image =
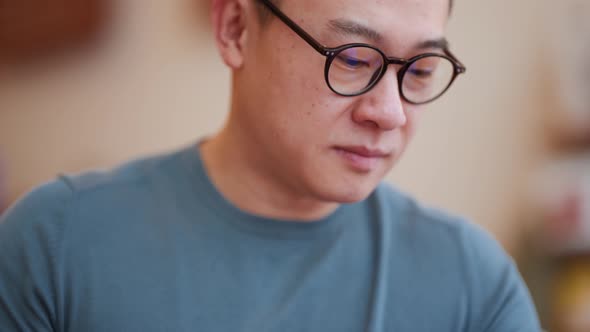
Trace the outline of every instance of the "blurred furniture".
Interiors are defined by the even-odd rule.
[[[559,270],[554,284],[553,295],[553,310],[555,318],[555,331],[574,332],[586,332],[590,331],[590,254],[579,256],[574,256],[566,258],[562,258],[563,264]]]
[[[546,329],[553,332],[590,332],[590,38],[590,2],[586,0],[565,0],[558,3],[548,0],[550,10],[545,16],[546,28],[544,32],[548,67],[553,72],[546,78],[551,88],[545,101],[549,109],[545,123],[548,153],[548,158],[533,176],[531,187],[531,210],[528,217],[535,228],[526,240],[528,255],[524,273]]]
[[[97,39],[107,16],[109,0],[0,0],[0,62],[7,63],[22,62],[91,42]]]
[[[543,319],[550,331],[567,332],[590,331],[590,320],[585,320],[584,316],[590,319],[590,155],[567,152],[564,156],[554,158],[533,177],[531,194],[533,203],[530,215],[537,227],[530,237],[528,249],[529,253],[526,277]],[[555,154],[560,156],[560,151],[556,149]]]

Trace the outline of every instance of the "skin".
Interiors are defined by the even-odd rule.
[[[212,12],[215,39],[221,57],[232,72],[232,89],[230,114],[222,130],[201,145],[201,153],[208,175],[221,194],[238,208],[253,214],[277,219],[297,221],[313,221],[329,215],[341,204],[359,201],[367,197],[400,158],[414,134],[424,107],[410,104],[402,100],[398,92],[397,67],[392,65],[381,81],[368,93],[355,97],[342,97],[332,92],[324,81],[325,59],[277,18],[262,22],[259,18],[259,9],[253,0],[213,0]],[[332,47],[354,42],[370,43],[391,56],[407,58],[426,52],[442,52],[435,47],[423,47],[426,42],[444,39],[449,7],[448,0],[300,0],[282,2],[280,9],[322,44]],[[368,29],[372,33],[361,33],[339,28],[336,23],[352,23]]]

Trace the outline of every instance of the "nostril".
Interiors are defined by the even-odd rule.
[[[365,120],[362,124],[362,126],[373,129],[378,129],[380,127],[378,123],[376,121],[370,120]]]

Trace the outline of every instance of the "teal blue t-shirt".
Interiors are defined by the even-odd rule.
[[[286,220],[273,220],[245,213],[224,199],[207,176],[195,145],[180,151],[133,162],[114,170],[60,178],[35,190],[12,207],[0,218],[0,331],[145,332],[157,331],[252,332],[276,331],[461,332],[540,332],[538,320],[528,292],[512,260],[485,231],[462,220],[422,206],[383,183],[364,201],[340,206],[334,213],[324,219],[306,223]]]

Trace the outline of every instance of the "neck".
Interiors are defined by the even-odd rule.
[[[296,189],[289,186],[288,182],[280,179],[287,177],[279,170],[273,169],[272,164],[267,161],[249,136],[240,131],[240,126],[235,125],[230,116],[227,124],[218,134],[200,146],[201,157],[208,175],[213,184],[222,195],[235,206],[248,213],[270,218],[288,220],[295,220],[304,222],[318,220],[332,213],[338,207],[338,203],[326,202],[300,192]]]

